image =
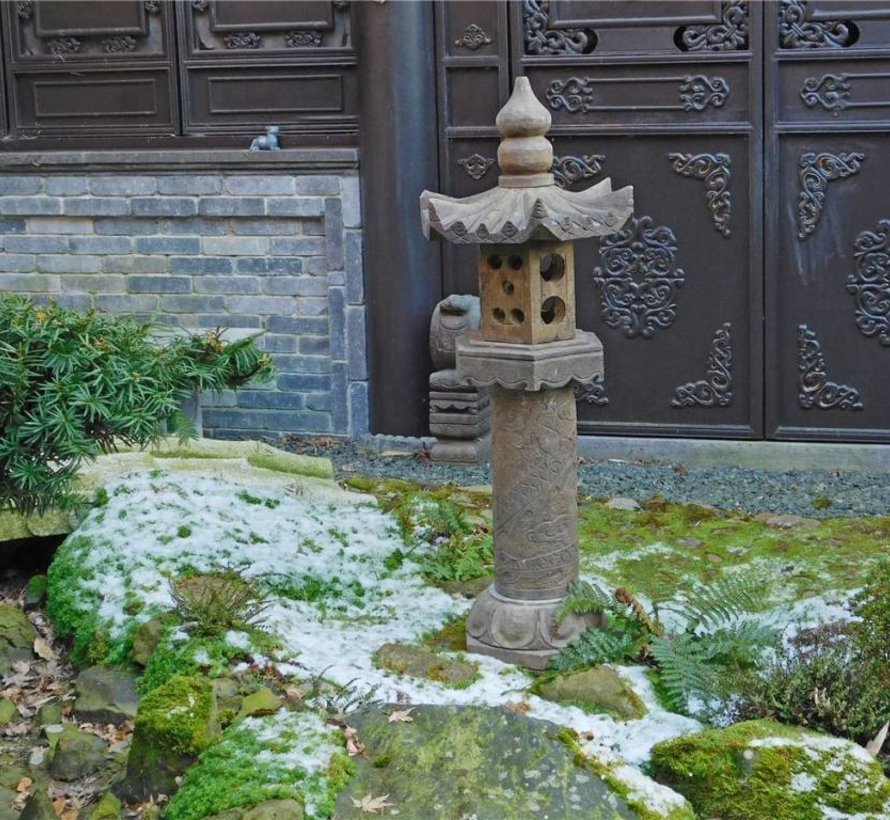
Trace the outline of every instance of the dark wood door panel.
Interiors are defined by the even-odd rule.
[[[558,156],[575,159],[596,180],[611,176],[614,186],[635,185],[635,216],[619,235],[599,241],[576,242],[578,326],[597,333],[605,347],[606,371],[603,386],[584,392],[578,410],[582,432],[753,438],[762,434],[760,277],[755,238],[758,212],[751,199],[751,139],[746,136],[645,135],[630,140],[620,137],[556,138]],[[641,157],[646,157],[646,175],[636,171]],[[586,178],[574,185],[588,185]]]
[[[829,134],[783,135],[779,141],[777,230],[773,237],[779,252],[770,267],[771,295],[768,305],[769,345],[773,366],[769,368],[770,424],[775,438],[890,441],[890,256],[890,173],[882,159],[890,147],[890,139],[881,134]]]

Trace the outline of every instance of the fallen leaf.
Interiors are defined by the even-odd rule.
[[[33,779],[26,777],[22,777],[16,787],[16,791],[20,793],[27,791],[33,783]]]
[[[359,800],[352,798],[353,807],[360,808],[362,812],[383,815],[386,808],[395,805],[387,801],[389,793],[374,798],[370,792]]]
[[[57,816],[61,816],[64,810],[66,801],[64,797],[59,797],[52,801],[53,808]]]
[[[877,757],[887,739],[888,733],[890,730],[890,721],[887,721],[882,727],[874,738],[866,745],[866,749],[873,757]]]
[[[513,701],[508,701],[505,705],[505,707],[508,711],[516,713],[526,713],[530,711],[531,707],[527,702],[521,701],[517,702]]]
[[[344,729],[344,733],[346,740],[348,756],[354,756],[361,755],[365,750],[365,745],[357,738],[357,730],[353,727],[346,725]]]
[[[388,716],[388,722],[392,723],[397,722],[413,722],[413,717],[409,714],[413,711],[414,707],[402,710],[393,710]]]
[[[56,656],[51,646],[46,640],[38,636],[34,641],[33,648],[34,652],[42,659],[47,661],[52,659]]]
[[[78,810],[72,808],[62,813],[61,820],[78,820]]]

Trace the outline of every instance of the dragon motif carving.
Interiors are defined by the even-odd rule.
[[[569,113],[589,112],[595,108],[595,100],[592,88],[595,78],[570,77],[566,80],[556,80],[552,81],[545,95],[553,110],[565,109]]]
[[[841,410],[861,410],[864,406],[857,388],[835,383],[828,380],[825,360],[815,333],[805,323],[798,326],[798,345],[799,387],[798,403],[802,409]]]
[[[459,158],[457,162],[471,178],[477,180],[483,177],[494,163],[495,159],[490,157],[486,157],[475,153],[469,156]]]
[[[729,187],[731,176],[731,159],[728,153],[700,154],[669,153],[668,157],[672,162],[673,170],[685,177],[704,181],[706,188],[706,199],[716,230],[726,237],[730,237],[731,197]]]
[[[226,49],[256,49],[260,47],[262,41],[261,37],[257,33],[249,31],[237,32],[225,36],[223,40]]]
[[[556,184],[563,188],[581,180],[591,178],[602,172],[605,156],[600,154],[590,154],[592,155],[569,156],[561,157],[555,156],[551,170]]]
[[[322,43],[322,36],[321,32],[314,30],[295,30],[285,34],[285,44],[287,48],[319,47]]]
[[[638,219],[633,217],[622,230],[600,240],[600,253],[602,266],[595,267],[593,281],[601,293],[602,319],[608,327],[622,330],[627,338],[641,337],[650,339],[657,330],[671,327],[676,317],[675,289],[681,287],[685,280],[685,272],[674,264],[677,247],[675,236],[669,227],[655,225],[651,217],[643,216]]]
[[[733,399],[732,382],[732,346],[731,323],[726,322],[716,331],[711,346],[705,379],[684,384],[676,388],[674,397],[671,402],[672,407],[725,407],[730,405]]]
[[[57,56],[62,56],[79,52],[81,48],[81,42],[77,39],[73,37],[63,37],[54,39],[47,41],[46,46],[51,53]]]
[[[827,74],[819,78],[812,77],[806,78],[801,89],[800,96],[806,106],[812,108],[818,105],[828,111],[833,111],[835,115],[849,105],[852,93],[852,85],[847,76],[842,74]]]
[[[743,50],[748,47],[749,35],[749,12],[747,0],[723,0],[721,10],[721,22],[716,24],[687,25],[678,28],[676,39],[679,46],[686,51],[718,51]]]
[[[127,35],[117,35],[104,38],[101,43],[102,51],[108,53],[125,53],[135,50],[137,44],[135,39],[131,36]]]
[[[597,43],[597,35],[592,29],[550,28],[550,13],[548,0],[523,0],[523,20],[525,53],[531,55],[575,55],[591,53],[595,48]]]
[[[455,47],[463,47],[475,51],[484,45],[492,44],[492,40],[481,27],[476,24],[469,24],[462,34],[454,43]]]
[[[679,88],[680,102],[683,110],[700,112],[705,110],[710,104],[717,108],[723,106],[730,93],[730,85],[723,77],[710,77],[703,75],[686,76]]]
[[[802,241],[814,232],[821,215],[826,198],[827,187],[829,182],[849,177],[859,171],[865,155],[857,152],[834,154],[823,152],[818,154],[810,152],[801,154],[799,175],[801,187],[798,205],[799,237]]]
[[[814,20],[807,0],[780,0],[778,8],[780,46],[785,49],[845,48],[854,44],[858,38],[858,27],[850,20]]]
[[[880,344],[886,347],[890,346],[890,220],[884,219],[879,222],[875,231],[862,231],[854,241],[854,256],[858,269],[856,274],[849,275],[846,287],[848,292],[856,298],[855,322],[861,333],[867,337],[878,337]]]

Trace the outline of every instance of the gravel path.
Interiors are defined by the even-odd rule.
[[[601,498],[624,496],[642,502],[657,494],[673,501],[709,504],[722,509],[736,509],[755,514],[764,512],[787,513],[812,517],[890,515],[890,475],[868,475],[851,472],[807,471],[770,471],[723,467],[685,467],[640,462],[600,461],[583,459],[579,467],[579,482],[582,493]],[[270,443],[298,452],[329,457],[333,462],[338,480],[357,475],[396,477],[423,484],[439,485],[448,483],[475,485],[491,483],[489,465],[461,466],[437,464],[424,457],[420,450],[397,455],[393,451],[375,452],[354,442],[326,439],[292,438]]]

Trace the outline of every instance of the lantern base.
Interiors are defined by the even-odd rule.
[[[569,614],[559,623],[555,616],[564,599],[553,599],[538,601],[527,601],[508,598],[499,594],[492,585],[477,597],[467,619],[467,648],[469,652],[492,656],[506,662],[524,666],[534,670],[544,670],[553,656],[589,627],[602,627],[605,623],[603,616],[593,613],[583,615]]]

